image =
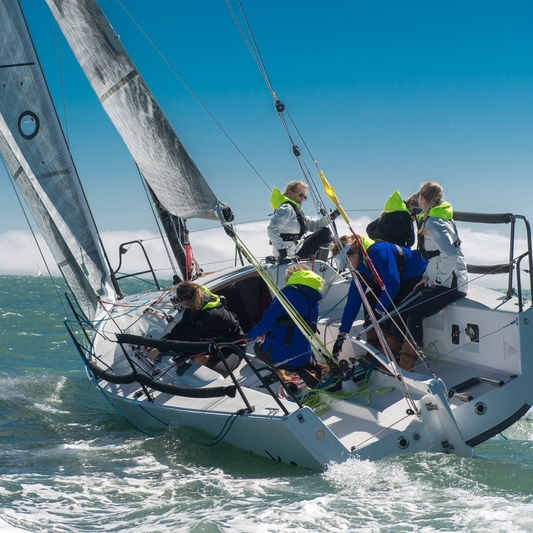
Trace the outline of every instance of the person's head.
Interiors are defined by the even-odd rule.
[[[443,188],[439,184],[435,182],[426,182],[421,184],[420,189],[418,196],[418,201],[420,208],[427,213],[428,213],[430,209],[441,204],[444,198],[443,192]]]
[[[341,248],[339,248],[339,246],[337,242],[333,242],[330,246],[329,248],[331,252],[333,257],[336,257],[347,244],[352,242],[353,238],[351,235],[344,235],[339,238],[341,246]]]
[[[293,273],[304,270],[310,271],[310,269],[308,266],[301,264],[297,264],[291,266],[287,268],[285,275],[285,284]]]
[[[418,191],[417,193],[411,194],[404,202],[408,210],[409,209],[410,210],[414,208],[419,207],[418,199],[419,195]]]
[[[295,181],[290,183],[286,187],[286,189],[284,194],[298,203],[302,203],[307,197],[307,192],[308,186],[303,182],[299,181]]]
[[[201,286],[196,283],[188,281],[182,281],[172,290],[176,293],[176,298],[182,307],[195,311],[201,309],[204,303],[204,292],[201,287]]]
[[[361,259],[361,251],[358,242],[354,240],[347,251],[346,254],[351,265],[355,270],[359,266]]]
[[[295,265],[291,265],[291,266],[287,268],[285,275],[285,283],[287,283],[289,279],[295,272],[302,271],[311,271],[311,270],[308,266],[301,264],[297,264]],[[324,284],[324,280],[322,278],[321,282],[321,286],[320,290],[323,288]]]

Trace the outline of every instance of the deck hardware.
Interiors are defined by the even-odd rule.
[[[465,331],[466,334],[469,338],[471,342],[479,343],[479,326],[475,324],[467,324]]]
[[[435,410],[439,410],[439,409],[438,405],[432,403],[432,402],[428,402],[424,405],[426,405],[426,409],[429,411]]]
[[[452,344],[459,344],[460,331],[460,327],[458,325],[454,324],[452,326],[451,338],[452,336]]]
[[[441,444],[444,450],[446,451],[450,450],[454,450],[455,448],[453,444],[446,440],[447,441],[442,441]]]
[[[526,318],[523,319],[523,324],[526,325],[529,323],[529,320]]]
[[[409,440],[408,438],[404,436],[400,436],[397,440],[397,445],[401,450],[406,449],[409,445]]]
[[[475,404],[474,408],[474,412],[479,415],[482,415],[486,413],[487,409],[487,408],[486,404],[482,402],[479,402]]]
[[[419,433],[415,432],[412,437],[414,441],[419,441],[421,437]]]

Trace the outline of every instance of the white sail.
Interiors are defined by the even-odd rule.
[[[105,110],[113,122],[147,181],[161,203],[170,214],[183,218],[215,218],[222,207],[170,124],[102,11],[94,0],[46,0],[55,18]]]
[[[18,0],[0,0],[0,150],[12,175],[37,223],[66,281],[82,310],[88,318],[93,318],[96,309],[98,296],[114,299],[115,293],[98,235],[83,192],[36,54]]]

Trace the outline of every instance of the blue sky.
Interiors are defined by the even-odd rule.
[[[533,125],[531,99],[533,92],[533,5],[529,2],[336,1],[292,0],[263,2],[243,0],[243,4],[275,91],[287,107],[305,141],[346,207],[373,218],[396,187],[404,196],[416,190],[422,181],[439,181],[454,209],[487,212],[515,212],[532,218]],[[148,10],[143,0],[120,0],[271,187],[301,178],[266,86],[223,0],[156,0]],[[270,190],[253,173],[146,40],[116,0],[100,0],[100,4],[135,63],[219,199],[232,205],[239,222],[268,219]],[[150,212],[129,154],[98,102],[58,29],[58,39],[72,152],[100,231],[154,230]],[[44,0],[20,0],[60,116],[64,117],[53,19]],[[0,215],[2,232],[27,228],[4,170],[0,168],[0,192],[5,204]],[[312,203],[305,204],[306,214],[312,214]],[[191,229],[206,227],[206,223],[191,224]]]

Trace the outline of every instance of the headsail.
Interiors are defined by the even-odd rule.
[[[108,298],[115,297],[110,271],[106,263],[103,250],[59,121],[22,13],[18,0],[0,0],[0,150],[64,277],[82,310],[88,318],[92,318],[96,309],[98,295]]]
[[[196,217],[216,219],[224,206],[217,199],[165,116],[110,24],[95,0],[46,0],[55,18],[105,110],[113,122],[147,181],[166,211],[181,218],[191,218]]]

